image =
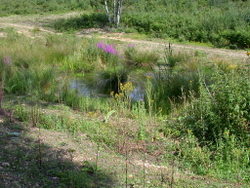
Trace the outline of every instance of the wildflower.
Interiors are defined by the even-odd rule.
[[[103,43],[104,42],[99,42],[98,44],[97,42],[97,46],[100,50],[101,49],[105,52],[111,54],[116,55],[119,53],[117,51],[112,45]]]
[[[112,55],[117,55],[118,54],[116,49],[111,45],[107,44],[105,47],[104,51],[107,53],[114,54]]]
[[[147,80],[154,78],[150,75],[146,75],[146,79],[149,79]]]
[[[97,47],[101,49],[105,48],[105,44],[103,42],[99,42],[98,44],[97,42]]]
[[[132,82],[128,82],[124,84],[121,83],[120,85],[121,91],[125,93],[130,92],[134,89]]]
[[[228,69],[232,70],[237,68],[237,65],[233,64],[230,64],[228,67]]]
[[[12,61],[10,56],[5,56],[3,59],[3,64],[7,65],[11,65]]]

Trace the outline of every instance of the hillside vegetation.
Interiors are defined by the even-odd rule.
[[[175,53],[170,46],[165,49],[165,54],[159,54],[153,51],[143,51],[132,45],[126,45],[121,48],[110,41],[102,41],[76,38],[70,35],[56,36],[52,35],[41,37],[31,40],[12,31],[7,30],[8,36],[1,39],[0,49],[1,83],[3,89],[1,93],[2,111],[10,111],[16,119],[28,126],[51,130],[64,131],[76,136],[86,134],[89,139],[98,145],[97,150],[107,147],[125,157],[125,161],[134,154],[153,158],[158,164],[175,165],[170,168],[193,172],[197,175],[209,176],[219,179],[223,179],[233,183],[249,184],[249,157],[250,85],[248,61],[237,64],[219,59],[207,59],[204,54],[197,52],[188,54],[182,53]],[[146,187],[168,185],[175,182],[168,180],[151,179],[142,168],[139,174],[133,171],[134,176],[128,180],[128,173],[119,174],[118,182]],[[76,187],[93,187],[83,183],[81,171],[59,171],[50,172],[66,185],[72,185]],[[82,93],[81,88],[71,87],[76,80],[83,81],[89,89],[93,88],[94,95]],[[131,98],[131,93],[139,86],[143,87],[142,98]],[[91,167],[94,174],[102,167],[96,158],[98,167]],[[154,172],[164,176],[168,174],[161,172]],[[179,185],[180,181],[176,180],[175,185]],[[178,175],[172,174],[173,179]],[[147,179],[150,183],[145,186]],[[60,104],[58,108],[55,104]]]
[[[13,1],[5,0],[0,0],[0,16],[4,16],[16,14],[16,15],[35,14],[41,14],[51,12],[62,12],[76,10],[83,10],[88,9],[90,8],[90,4],[88,0],[11,0]]]
[[[130,0],[125,2],[122,19],[122,31],[129,32],[135,32],[144,33],[152,37],[167,38],[171,38],[180,41],[195,41],[205,43],[210,43],[217,47],[238,48],[250,48],[250,1],[248,0],[199,0],[195,1],[183,0],[146,0],[134,1]],[[58,12],[74,10],[89,10],[89,14],[85,14],[80,17],[73,18],[66,20],[60,20],[53,26],[60,31],[77,30],[84,28],[108,26],[108,20],[104,12],[104,6],[99,1],[61,0],[49,0],[45,1],[35,0],[25,0],[13,1],[1,0],[0,12],[0,16],[14,14],[33,14],[57,11]]]
[[[63,18],[50,15],[43,20],[31,15],[24,18],[6,17],[0,25],[0,183],[0,187],[73,187],[77,188],[122,187],[181,187],[250,187],[250,53],[240,52],[240,56],[233,57],[233,50],[211,49],[217,53],[206,52],[209,48],[193,48],[189,50],[175,49],[171,43],[166,44],[141,41],[128,42],[108,39],[92,33],[82,34],[74,32],[84,28],[101,27],[111,27],[99,1],[61,0],[33,1],[29,0],[11,1],[0,0],[2,15],[43,13],[85,9],[83,15]],[[150,36],[212,43],[216,46],[231,48],[249,48],[249,1],[171,0],[148,0],[134,1],[126,1],[121,28],[112,28],[116,31],[137,32]],[[40,27],[46,22],[46,26],[52,27],[63,32],[59,33]],[[32,19],[39,23],[32,25]]]

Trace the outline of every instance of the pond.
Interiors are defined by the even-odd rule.
[[[71,81],[69,86],[71,90],[72,89],[76,90],[78,94],[84,96],[96,98],[94,97],[109,97],[111,96],[102,92],[98,85],[94,86],[89,84],[87,80],[83,79],[75,79]],[[144,101],[145,94],[145,90],[143,84],[141,83],[132,82],[134,87],[134,88],[130,94],[129,95],[130,99],[135,102]]]

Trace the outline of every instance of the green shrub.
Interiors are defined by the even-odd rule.
[[[229,47],[234,48],[249,48],[250,46],[250,32],[248,31],[232,31],[228,30],[230,31],[226,31],[222,33],[222,35],[225,39],[229,41]],[[250,30],[250,27],[249,28]]]
[[[238,138],[234,135],[230,134],[230,131],[226,130],[225,131],[222,136],[218,141],[218,145],[215,149],[216,151],[211,159],[214,161],[214,168],[210,169],[210,173],[217,176],[217,177],[231,179],[241,179],[241,181],[245,182],[249,182],[250,178],[249,171],[250,164],[249,162],[250,152],[248,148],[249,147],[244,146],[239,142]]]
[[[199,140],[204,142],[211,141],[215,143],[224,134],[225,130],[228,130],[230,134],[236,135],[238,139],[242,141],[242,144],[246,144],[249,145],[249,138],[250,102],[250,92],[249,71],[243,70],[245,71],[219,72],[215,73],[212,79],[212,84],[209,86],[202,84],[200,91],[200,97],[196,100],[194,100],[189,111],[188,111],[186,119],[187,120],[186,125],[192,130],[194,134]]]

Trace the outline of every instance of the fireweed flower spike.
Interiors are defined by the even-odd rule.
[[[111,45],[107,44],[105,50],[104,51],[111,54],[116,55],[117,55],[117,50]]]
[[[105,44],[103,42],[99,42],[98,44],[97,42],[97,47],[100,49],[105,49]]]
[[[110,54],[117,55],[118,53],[116,49],[111,45],[103,43],[104,42],[99,42],[98,44],[97,42],[97,46],[100,50],[101,49],[105,52]]]

